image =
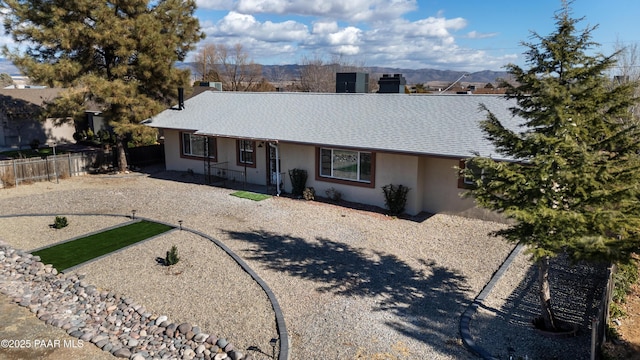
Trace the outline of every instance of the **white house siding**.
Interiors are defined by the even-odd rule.
[[[194,160],[180,157],[181,152],[180,145],[180,131],[165,129],[164,132],[165,142],[164,140],[165,152],[165,165],[167,170],[174,171],[186,171],[191,170],[197,173],[204,174],[204,165],[202,160]]]
[[[458,187],[458,172],[456,168],[459,164],[459,160],[454,159],[427,157],[422,157],[420,163],[420,171],[422,175],[422,187],[423,191],[422,196],[423,210],[432,213],[446,213],[475,218],[497,221],[504,221],[504,218],[498,214],[476,206],[473,198],[464,198],[460,195],[466,190]]]
[[[421,160],[422,165],[421,170],[424,179],[423,186],[423,202],[425,206],[424,210],[433,213],[452,213],[457,214],[466,212],[475,207],[472,199],[461,198],[460,194],[465,190],[458,188],[458,175],[455,167],[458,166],[459,161],[454,159],[436,158],[423,157]]]
[[[327,190],[332,188],[340,192],[344,200],[353,202],[385,207],[382,186],[389,184],[406,186],[410,188],[406,209],[407,214],[417,214],[423,211],[433,213],[447,213],[494,220],[501,220],[497,215],[476,207],[472,199],[459,196],[465,190],[458,188],[458,177],[455,168],[458,164],[458,160],[452,159],[427,157],[423,156],[376,152],[375,177],[375,188],[317,180],[316,146],[287,143],[278,143],[281,162],[280,172],[284,174],[284,191],[289,192],[293,189],[287,172],[295,168],[307,170],[308,175],[307,186],[315,188],[317,196],[325,197]],[[180,157],[179,130],[164,130],[166,164],[167,170],[186,171],[190,169],[196,173],[204,173],[204,165],[202,160],[194,160]],[[256,168],[247,167],[247,181],[253,184],[266,185],[268,172],[266,155],[268,144],[264,143],[262,148],[256,146]],[[217,138],[217,162],[227,162],[229,170],[244,171],[244,166],[237,166],[236,151],[236,140],[229,138]]]
[[[32,140],[39,140],[41,145],[48,143],[55,143],[59,144],[66,143],[75,143],[73,136],[75,129],[74,121],[70,121],[58,124],[52,119],[47,119],[43,122],[33,119],[27,119],[19,121],[15,120],[10,122],[0,117],[0,147],[29,147]]]
[[[176,171],[192,171],[199,174],[205,174],[205,164],[204,159],[199,159],[185,158],[181,157],[180,140],[180,131],[176,130],[164,129],[165,145],[165,153],[166,169]],[[236,171],[240,174],[245,171],[245,167],[237,164],[236,143],[236,139],[226,138],[216,138],[217,159],[214,163],[226,163],[226,169]],[[266,185],[267,174],[266,173],[266,143],[260,148],[257,141],[255,150],[256,168],[246,166],[247,183]]]
[[[381,187],[391,183],[395,185],[401,184],[411,188],[406,208],[407,213],[414,214],[421,212],[421,200],[415,195],[418,188],[418,156],[382,153],[376,152],[375,177],[375,188],[320,180],[316,180],[317,167],[316,160],[316,147],[301,145],[282,143],[280,147],[282,171],[287,172],[292,169],[297,168],[306,170],[308,174],[307,186],[313,187],[318,196],[326,197],[326,190],[333,188],[341,193],[344,200],[384,207],[384,197]],[[291,191],[291,183],[287,175],[285,182],[285,191]]]
[[[230,138],[217,138],[217,144],[218,162],[222,163],[226,162],[229,170],[233,170],[243,174],[246,170],[246,180],[248,183],[260,185],[266,185],[267,178],[266,169],[266,150],[267,144],[262,144],[262,148],[257,146],[261,143],[257,140],[254,150],[255,167],[238,165],[237,156],[237,140]]]

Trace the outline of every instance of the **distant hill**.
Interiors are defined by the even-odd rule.
[[[497,79],[504,79],[508,77],[508,73],[503,71],[493,71],[487,70],[470,73],[461,71],[426,69],[406,69],[386,67],[367,67],[363,69],[373,77],[379,77],[383,74],[402,74],[405,78],[408,84],[415,84],[431,82],[451,82],[455,81],[465,74],[470,74],[461,81],[467,83],[495,83]],[[274,81],[275,73],[280,79],[291,80],[300,78],[300,70],[304,65],[290,64],[288,65],[263,65],[263,76],[270,81]],[[183,63],[178,66],[185,68],[189,66],[194,74],[194,68],[192,63]]]
[[[467,72],[461,71],[426,69],[406,69],[386,67],[366,67],[365,71],[369,73],[372,77],[379,77],[383,74],[402,74],[405,78],[408,84],[415,84],[431,82],[452,82],[458,79]],[[300,78],[300,69],[304,66],[295,64],[287,65],[263,65],[263,75],[268,81],[273,81],[276,74],[280,79],[291,80]],[[501,71],[492,71],[487,70],[471,73],[461,81],[468,83],[487,83],[491,82],[495,83],[497,78],[508,78],[508,73]],[[11,62],[4,58],[0,58],[0,73],[6,73],[13,76],[20,75],[19,71]],[[176,66],[180,68],[189,68],[195,73],[193,63],[178,63]]]
[[[486,70],[472,73],[461,71],[426,69],[406,69],[382,67],[371,67],[369,73],[372,74],[402,74],[407,81],[408,84],[415,84],[439,81],[446,82],[451,82],[455,81],[465,74],[469,74],[468,76],[464,77],[462,81],[466,83],[485,83],[494,82],[500,78],[506,78],[509,74],[506,72],[499,72]]]

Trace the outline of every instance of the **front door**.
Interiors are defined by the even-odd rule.
[[[267,163],[268,163],[269,169],[268,173],[269,175],[267,180],[269,185],[275,186],[279,181],[282,186],[283,182],[282,175],[277,172],[280,163],[280,159],[276,159],[276,150],[274,147],[267,145],[268,149],[267,153],[268,159]],[[276,160],[278,163],[278,168],[276,165]],[[282,172],[281,167],[280,170]]]

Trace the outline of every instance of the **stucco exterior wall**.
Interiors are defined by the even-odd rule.
[[[476,206],[473,198],[464,198],[460,195],[466,190],[458,187],[458,172],[455,168],[459,165],[459,161],[455,159],[451,159],[427,157],[422,157],[420,169],[423,191],[422,196],[423,210],[432,213],[446,213],[469,217],[495,221],[503,221],[505,219],[498,214]]]
[[[41,145],[54,142],[58,144],[67,143],[75,143],[73,136],[75,130],[75,126],[73,120],[58,124],[52,119],[47,119],[43,122],[33,119],[16,120],[10,121],[0,115],[0,147],[28,148],[31,140],[39,140]]]
[[[412,216],[421,212],[438,213],[447,213],[491,220],[502,220],[500,216],[475,206],[473,199],[459,196],[465,189],[458,189],[457,160],[377,152],[375,158],[375,187],[358,186],[354,184],[330,182],[316,176],[318,169],[315,146],[286,143],[279,143],[280,171],[283,175],[283,191],[291,193],[292,187],[288,174],[289,170],[297,168],[307,170],[308,177],[306,185],[315,189],[317,196],[326,197],[326,191],[333,188],[341,193],[344,200],[377,206],[385,209],[385,204],[382,186],[389,184],[409,186],[408,200],[405,211]],[[197,173],[204,173],[204,165],[202,160],[194,160],[180,157],[180,145],[179,132],[174,130],[165,130],[165,153],[167,170],[186,171],[190,169]],[[247,181],[253,184],[266,185],[269,174],[267,159],[268,144],[264,143],[262,147],[255,147],[256,168],[246,167]],[[227,162],[228,169],[243,172],[246,168],[237,164],[236,139],[217,138],[217,161],[221,163]]]
[[[205,174],[205,164],[204,159],[194,159],[181,157],[180,140],[180,131],[168,129],[164,129],[165,145],[165,161],[167,170],[180,171],[192,171],[199,174]],[[242,174],[245,173],[245,167],[237,164],[236,139],[224,138],[216,138],[216,149],[217,159],[214,163],[226,163],[226,165],[221,165],[234,172],[238,177],[237,181],[243,181]],[[246,166],[246,181],[253,184],[266,185],[267,174],[266,169],[266,143],[260,148],[256,142],[255,154],[256,168]]]
[[[421,199],[414,194],[418,186],[418,157],[414,156],[382,153],[376,153],[375,176],[375,187],[369,187],[331,182],[316,177],[318,170],[316,162],[316,146],[281,143],[280,148],[282,172],[286,172],[285,181],[285,191],[290,192],[292,188],[288,175],[288,171],[295,168],[307,170],[308,176],[307,185],[314,188],[318,196],[326,197],[326,191],[332,188],[342,193],[342,199],[349,201],[373,205],[385,208],[384,197],[381,187],[391,183],[395,185],[401,184],[410,188],[406,212],[414,215],[421,211]]]

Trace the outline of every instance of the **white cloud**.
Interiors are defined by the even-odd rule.
[[[361,30],[354,27],[348,27],[344,29],[334,33],[328,35],[329,44],[334,45],[340,45],[345,44],[350,45],[355,44],[359,41],[359,37],[362,32]]]
[[[231,10],[234,5],[234,0],[196,0],[196,4],[198,8],[204,9],[217,10]]]
[[[359,54],[361,49],[357,46],[353,45],[341,45],[333,48],[333,53],[339,55],[354,56]]]
[[[268,21],[261,23],[256,20],[252,15],[246,15],[235,12],[231,12],[215,25],[203,29],[208,36],[216,38],[225,37],[250,37],[257,40],[281,42],[284,41],[303,41],[308,35],[308,29],[306,25],[292,21],[287,21],[279,23]]]
[[[312,33],[316,34],[320,34],[333,33],[339,31],[338,23],[334,21],[328,22],[321,21],[313,23]]]
[[[479,33],[476,31],[472,31],[468,33],[466,37],[472,39],[480,39],[491,38],[496,36],[500,33],[495,32],[489,33]]]
[[[396,18],[417,8],[417,0],[324,0],[320,1],[298,0],[197,0],[198,8],[217,10],[230,10],[248,14],[256,14],[260,13],[311,16],[340,19],[346,21],[356,22]]]
[[[490,69],[499,70],[504,63],[517,61],[518,56],[511,54],[494,55],[489,52],[460,46],[457,40],[463,38],[469,43],[474,40],[497,36],[497,33],[480,33],[474,30],[466,30],[469,21],[461,17],[446,18],[443,13],[415,20],[409,20],[402,15],[414,9],[416,3],[412,0],[330,0],[314,2],[297,0],[233,0],[230,11],[222,18],[214,22],[204,20],[201,24],[208,37],[205,42],[232,44],[241,43],[246,51],[258,62],[269,63],[296,63],[308,55],[327,57],[334,55],[358,56],[358,62],[364,62],[366,66],[383,66],[417,68],[455,69],[469,71]],[[291,16],[289,20],[279,22],[264,20],[263,13],[308,15],[303,17]],[[223,0],[201,0],[200,3],[224,4]],[[391,9],[392,15],[380,13],[381,9]],[[278,15],[276,19],[288,18]]]

